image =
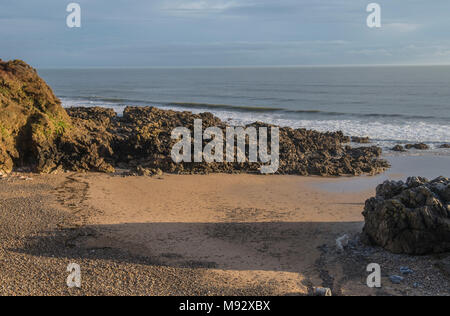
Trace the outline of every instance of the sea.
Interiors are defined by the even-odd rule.
[[[304,128],[322,131],[341,131],[350,136],[370,137],[374,143],[389,151],[394,145],[423,142],[431,146],[433,154],[450,156],[450,150],[438,148],[445,143],[450,143],[450,66],[395,66],[343,67],[190,68],[95,69],[38,69],[39,73],[53,89],[65,107],[82,106],[97,106],[114,108],[120,115],[126,106],[154,106],[164,109],[198,112],[210,112],[232,125],[243,125],[258,121],[296,128]],[[421,154],[413,149],[408,155]]]

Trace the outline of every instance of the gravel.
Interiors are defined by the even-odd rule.
[[[271,295],[275,294],[270,286],[264,287],[233,288],[216,286],[220,284],[228,284],[232,281],[210,273],[206,279],[204,269],[175,268],[162,265],[149,258],[141,258],[112,249],[84,249],[73,246],[77,238],[82,238],[96,232],[83,226],[85,214],[77,213],[75,208],[68,208],[61,204],[70,204],[67,197],[71,195],[79,196],[81,190],[68,191],[68,177],[64,176],[32,175],[33,180],[23,181],[20,177],[31,178],[31,175],[13,175],[0,179],[0,296],[33,295],[54,296],[58,295],[93,296],[107,295],[122,296],[134,295],[138,296],[158,295]],[[81,266],[82,287],[69,289],[66,283],[68,275],[67,268],[72,262]]]

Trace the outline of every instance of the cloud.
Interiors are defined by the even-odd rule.
[[[384,24],[383,27],[386,30],[390,32],[407,33],[416,31],[421,28],[421,25],[417,24],[405,23],[387,23],[389,24]]]
[[[399,1],[380,0],[383,26],[381,30],[369,29],[366,24],[368,0],[150,0],[76,0],[82,7],[83,28],[70,30],[66,26],[66,6],[71,1],[49,0],[32,1],[26,0],[3,1],[0,16],[1,58],[22,58],[37,66],[176,66],[233,65],[349,64],[430,63],[449,62],[450,44],[448,38],[450,0],[434,0],[432,6],[421,0],[410,0],[407,7]]]
[[[450,55],[450,50],[438,50],[435,54],[436,56],[443,57],[449,57]]]
[[[373,56],[392,56],[392,53],[390,52],[386,49],[363,49],[359,50],[352,50],[348,51],[349,54],[354,55]]]
[[[248,6],[248,4],[242,4],[243,1],[239,2],[234,0],[178,0],[174,1],[166,1],[162,6],[162,10],[167,12],[180,13],[194,14],[205,13],[217,13],[244,6]]]

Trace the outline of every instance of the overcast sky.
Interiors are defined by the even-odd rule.
[[[5,60],[20,58],[39,68],[50,67],[76,67],[233,66],[377,64],[450,64],[450,58],[450,0],[269,0],[65,0],[0,0],[0,58]],[[66,26],[66,6],[71,2],[80,3],[82,10],[82,28],[72,30]],[[382,8],[382,29],[369,29],[366,24],[367,15],[366,8],[370,2],[378,2]]]

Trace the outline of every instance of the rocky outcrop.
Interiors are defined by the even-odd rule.
[[[32,166],[37,172],[50,173],[59,169],[82,170],[112,171],[115,169],[103,161],[102,154],[103,148],[99,145],[106,136],[101,128],[95,125],[95,117],[87,124],[80,125],[69,117],[50,88],[38,75],[34,69],[22,61],[17,61],[4,62],[0,61],[0,128],[1,132],[0,147],[0,172],[10,172],[14,166]]]
[[[111,110],[100,108],[72,108],[67,110],[73,121],[82,129],[91,124],[101,131],[104,139],[100,143],[104,148],[108,148],[102,157],[112,165],[123,169],[130,168],[135,169],[139,167],[151,170],[161,169],[165,172],[182,174],[199,173],[256,173],[261,168],[261,164],[248,162],[240,163],[186,163],[177,164],[172,161],[171,150],[175,142],[171,137],[171,133],[174,128],[182,126],[193,130],[194,119],[201,119],[203,123],[203,129],[210,127],[219,127],[225,132],[227,125],[218,118],[209,113],[196,114],[164,110],[153,107],[127,107],[124,111],[123,117],[119,117]],[[302,129],[280,128],[280,166],[278,173],[287,174],[337,176],[344,175],[376,174],[385,170],[389,166],[386,161],[379,159],[382,150],[377,147],[354,148],[344,145],[349,139],[340,132],[334,133],[323,133]],[[261,123],[255,123],[250,126],[258,127],[271,126]]]
[[[51,155],[53,143],[56,138],[70,128],[71,123],[70,119],[49,87],[37,74],[35,70],[22,61],[16,61],[4,62],[0,60],[0,128],[1,132],[0,147],[0,172],[10,172],[14,164],[42,163]]]
[[[0,140],[0,175],[3,174],[11,172],[13,167],[13,162],[11,157],[8,151],[7,150],[5,145],[2,140],[1,142]]]
[[[70,132],[63,135],[55,142],[58,154],[58,159],[54,162],[57,167],[68,170],[77,171],[115,172],[115,169],[112,164],[113,160],[108,158],[113,157],[114,153],[112,146],[114,137],[109,128],[110,121],[117,116],[113,110],[107,109],[103,109],[97,112],[95,108],[87,108],[84,112],[85,117],[72,116],[72,124],[73,128]],[[88,115],[90,119],[85,119]]]
[[[415,144],[408,144],[404,146],[400,145],[398,145],[394,146],[391,150],[393,151],[400,152],[406,152],[406,151],[411,149],[422,150],[429,150],[430,148],[430,146],[426,144],[422,143],[419,143]],[[442,146],[441,148],[443,148]]]
[[[438,148],[445,149],[449,149],[450,148],[450,144],[444,144],[442,145]]]
[[[359,137],[353,136],[351,139],[352,142],[355,143],[363,144],[367,144],[371,143],[370,138],[368,137]]]
[[[32,166],[37,172],[50,173],[61,170],[114,172],[116,168],[127,169],[138,174],[158,174],[162,171],[172,173],[257,173],[262,165],[247,160],[241,163],[173,163],[171,156],[171,150],[176,141],[171,139],[171,131],[177,127],[185,127],[193,131],[194,119],[202,119],[204,129],[211,127],[218,127],[225,131],[228,125],[210,113],[196,114],[189,112],[178,112],[158,109],[153,107],[127,107],[120,118],[113,110],[102,108],[73,108],[65,111],[51,90],[30,66],[21,61],[0,62],[0,172],[10,172],[14,166]],[[388,163],[380,158],[381,148],[373,147],[354,148],[344,145],[351,140],[340,132],[324,133],[303,129],[280,128],[280,174],[318,175],[329,176],[375,174],[382,172],[389,167]],[[271,126],[261,123],[253,123],[254,127]]]
[[[363,230],[363,238],[369,243],[380,246],[394,253],[399,253],[415,255],[420,255],[450,251],[450,179],[441,177],[431,181],[421,178],[412,177],[405,182],[401,181],[387,181],[377,187],[376,197],[368,200],[363,213],[365,220],[365,226]]]
[[[401,152],[406,152],[406,149],[401,145],[397,145],[395,146],[391,149],[392,151]]]
[[[419,144],[409,144],[405,145],[405,148],[408,149],[426,150],[427,150],[431,149],[430,148],[427,144],[421,143],[417,143]]]

